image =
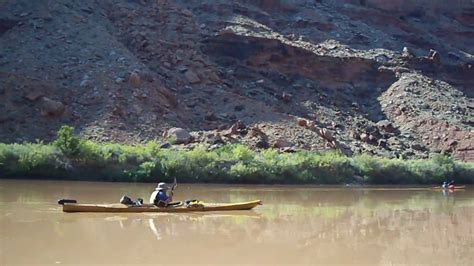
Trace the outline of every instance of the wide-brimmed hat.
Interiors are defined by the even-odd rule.
[[[170,188],[165,184],[167,183],[161,182],[159,183],[158,184],[155,190],[167,190]]]

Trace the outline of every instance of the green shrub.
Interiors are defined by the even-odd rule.
[[[456,182],[461,183],[470,184],[474,184],[474,163],[456,162],[455,161],[454,167],[454,171],[453,178]]]
[[[57,134],[57,139],[55,140],[53,144],[61,150],[63,154],[67,155],[68,156],[73,156],[77,154],[79,152],[80,140],[78,137],[74,136],[74,128],[66,125],[60,128]]]
[[[391,159],[379,158],[367,155],[363,155],[355,156],[353,159],[353,165],[357,168],[357,173],[363,177],[365,182],[375,184],[379,184],[388,183],[397,184],[404,183],[405,171],[406,173],[404,162],[398,159]]]
[[[69,168],[69,162],[63,158],[62,154],[55,147],[50,145],[26,143],[27,144],[0,144],[0,173],[3,173],[0,177],[30,177],[34,178],[39,176],[44,177],[50,176],[53,177],[59,175]]]

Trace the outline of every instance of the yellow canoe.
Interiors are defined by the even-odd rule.
[[[194,212],[221,211],[244,210],[249,210],[254,208],[257,206],[262,204],[261,200],[255,200],[255,201],[235,203],[203,203],[202,206],[187,207],[183,206],[172,207],[158,207],[154,205],[148,204],[140,206],[117,204],[90,204],[68,203],[62,204],[63,208],[63,212],[129,212],[133,213],[142,212],[167,212],[171,213]]]

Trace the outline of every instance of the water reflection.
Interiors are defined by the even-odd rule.
[[[149,218],[151,219],[148,219],[150,228],[151,229],[153,233],[156,237],[157,240],[161,240],[162,238],[160,234],[160,232],[156,226],[153,219]]]
[[[0,181],[0,241],[0,264],[44,263],[53,265],[57,260],[63,263],[102,264],[145,264],[163,259],[163,253],[168,259],[164,263],[198,264],[226,264],[230,262],[237,264],[354,264],[444,264],[469,265],[473,260],[474,230],[473,226],[474,202],[474,191],[470,189],[445,195],[441,192],[421,189],[368,189],[281,187],[240,187],[192,185],[181,185],[176,194],[177,199],[195,198],[218,202],[244,201],[259,198],[265,203],[253,211],[172,214],[166,213],[133,213],[121,214],[99,213],[62,213],[54,203],[57,198],[71,197],[83,202],[112,202],[125,190],[131,195],[142,196],[147,193],[149,188],[146,184],[138,185],[120,184],[69,182],[29,182]],[[29,256],[22,256],[23,246],[28,246]],[[78,258],[77,250],[86,255]],[[48,250],[44,250],[45,240],[48,244]]]

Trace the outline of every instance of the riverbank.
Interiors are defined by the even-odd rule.
[[[203,183],[253,183],[276,184],[339,184],[352,183],[375,184],[438,184],[446,180],[454,179],[457,183],[474,184],[474,164],[455,161],[445,155],[435,155],[431,159],[415,160],[390,159],[363,155],[348,157],[336,152],[314,152],[300,151],[292,153],[281,153],[272,149],[256,151],[242,145],[228,145],[212,150],[204,146],[198,146],[192,150],[185,150],[172,148],[161,148],[159,143],[150,142],[145,145],[100,144],[74,136],[72,128],[63,127],[58,134],[57,140],[52,143],[0,144],[0,178],[18,178],[141,182],[156,182],[157,178],[170,182],[175,176],[180,182]]]

